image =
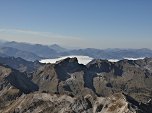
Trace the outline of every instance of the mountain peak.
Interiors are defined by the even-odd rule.
[[[49,46],[50,48],[58,52],[64,52],[68,50],[62,47],[57,44],[52,44],[54,45]]]
[[[78,59],[76,57],[72,58],[68,57],[68,58],[58,61],[57,60],[57,64],[68,63],[74,63],[78,64]]]
[[[53,44],[49,47],[61,47],[57,44]]]

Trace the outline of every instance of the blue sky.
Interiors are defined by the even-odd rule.
[[[23,42],[37,43],[48,44],[52,44],[56,43],[65,46],[70,46],[86,48],[86,47],[101,48],[151,48],[152,50],[152,0],[0,0],[0,39],[5,40],[13,40]]]

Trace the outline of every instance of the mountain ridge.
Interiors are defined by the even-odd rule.
[[[88,56],[97,59],[120,59],[118,60],[125,58],[125,57],[132,58],[148,57],[152,57],[152,50],[150,49],[145,48],[137,49],[118,49],[120,48],[112,49],[97,49],[93,48],[79,49],[74,49],[72,50],[64,48],[56,44],[50,45],[51,46],[45,45],[37,44],[21,43],[13,41],[11,42],[3,42],[3,44],[0,44],[2,49],[2,47],[7,47],[14,48],[18,49],[18,52],[16,53],[20,53],[18,56],[23,58],[26,60],[30,60],[35,61],[33,60],[38,60],[46,58],[57,58],[63,56],[75,55],[79,55]],[[33,58],[31,59],[27,55],[27,58],[24,58],[25,52],[27,54],[28,51],[31,54],[33,54]],[[2,54],[3,56],[7,55],[5,52]],[[11,55],[14,56],[16,57],[15,55]],[[10,56],[9,54],[8,56]]]

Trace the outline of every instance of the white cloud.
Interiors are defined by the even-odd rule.
[[[72,56],[66,56],[58,58],[52,59],[43,59],[39,61],[42,63],[56,63],[58,61],[68,58],[72,58],[76,57],[78,60],[79,65],[80,64],[84,64],[85,65],[89,63],[89,62],[93,60],[94,59],[88,56],[82,56],[74,55]]]
[[[52,37],[65,38],[78,38],[78,37],[64,36],[56,34],[54,34],[50,32],[46,32],[32,31],[28,30],[16,29],[0,29],[0,32],[3,33],[7,33],[12,34],[10,33],[18,34],[22,34],[26,35],[24,34],[29,35],[34,35],[46,37],[51,37],[54,36]]]

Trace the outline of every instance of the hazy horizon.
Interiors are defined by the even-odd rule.
[[[11,1],[3,0],[0,3],[0,39],[2,40],[22,42],[43,44],[44,45],[58,44],[64,47],[85,48],[96,48],[100,49],[115,48],[130,48],[134,49],[147,48],[152,49],[152,31],[152,1],[149,0],[145,1],[131,0],[123,1],[119,0],[111,1],[113,0],[105,1],[101,1],[81,0],[73,1],[65,0],[53,1],[45,0],[47,1],[33,0],[27,0],[25,1],[15,0]]]
[[[0,38],[0,41],[1,43],[12,42],[22,43],[29,44],[33,45],[38,44],[42,45],[47,46],[57,45],[63,48],[71,50],[69,49],[73,50],[74,49],[78,50],[76,49],[89,49],[87,48],[96,49],[106,50],[111,49],[118,49],[122,50],[133,49],[148,49],[152,50],[151,48],[95,48],[91,47],[93,48],[89,47],[80,47],[70,46],[66,46],[55,43],[49,44],[36,43],[28,42],[19,41],[9,40],[1,40]]]

